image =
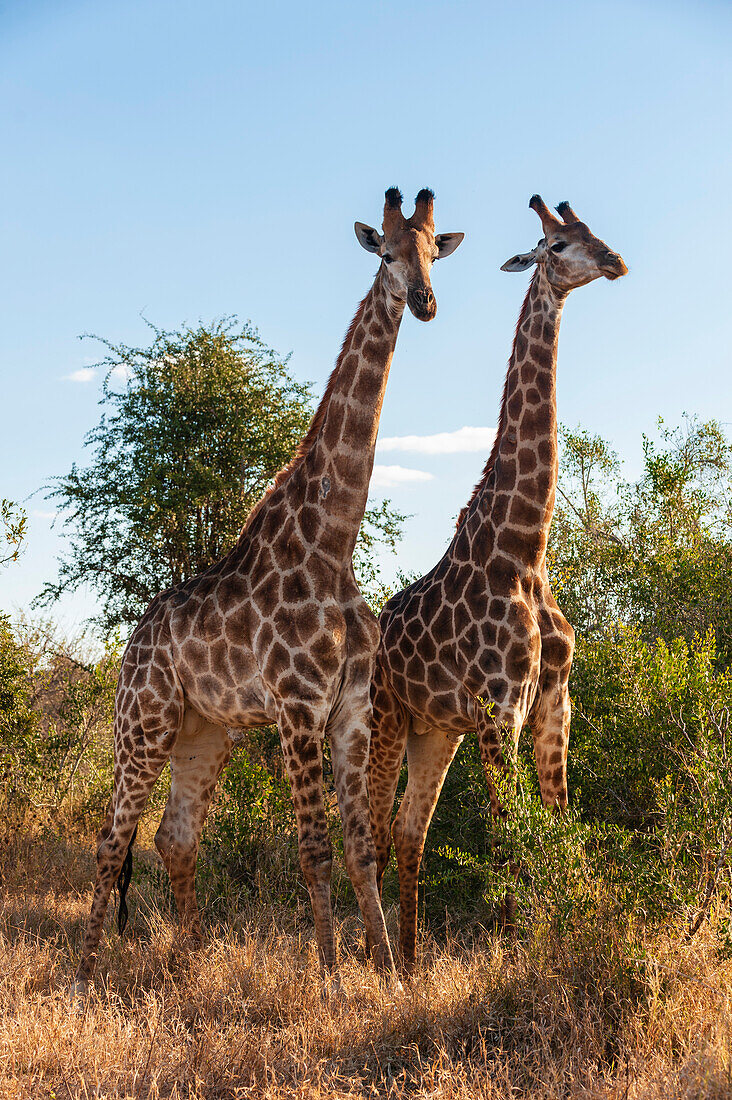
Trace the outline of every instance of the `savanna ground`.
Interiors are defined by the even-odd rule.
[[[132,928],[123,942],[110,923],[102,943],[95,990],[82,1010],[70,1007],[69,990],[90,900],[94,865],[91,837],[17,837],[6,846],[0,922],[0,1096],[5,1097],[476,1097],[732,1097],[732,953],[720,949],[721,910],[689,941],[682,926],[647,940],[642,930],[609,919],[575,931],[565,943],[540,921],[529,936],[511,938],[478,924],[423,939],[418,972],[400,993],[385,989],[364,959],[359,922],[352,911],[338,912],[343,994],[327,996],[320,981],[306,892],[293,907],[254,905],[207,922],[206,946],[191,952],[178,939],[157,859],[143,836],[136,883],[131,890]],[[393,933],[396,912],[387,915]]]

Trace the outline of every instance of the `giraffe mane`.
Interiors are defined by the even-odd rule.
[[[330,375],[322,397],[309,426],[290,461],[278,471],[269,487],[265,491],[260,499],[253,506],[246,519],[243,530],[247,529],[266,501],[302,464],[315,442],[322,427],[342,362],[350,348],[352,337],[363,316],[369,292],[360,303],[347,331],[334,367]]]
[[[539,270],[536,270],[530,282],[519,315],[516,325],[511,354],[505,378],[501,400],[497,431],[492,448],[480,478],[476,484],[466,505],[461,509],[456,522],[456,532],[460,529],[474,500],[486,485],[487,481],[495,466],[502,434],[505,429],[507,415],[506,410],[508,391],[508,380],[511,367],[514,361],[516,343],[520,327],[524,321],[531,292]]]

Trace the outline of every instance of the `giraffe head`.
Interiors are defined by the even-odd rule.
[[[530,253],[515,255],[503,265],[501,271],[523,271],[535,264],[543,267],[550,284],[563,293],[588,283],[602,276],[612,280],[626,274],[628,269],[620,255],[614,252],[601,240],[593,235],[586,225],[577,216],[567,202],[560,203],[556,209],[561,216],[561,220],[550,211],[538,194],[531,197],[529,205],[541,219],[544,236]]]
[[[386,190],[382,234],[364,223],[355,222],[356,236],[364,249],[380,256],[390,291],[398,299],[405,300],[414,316],[423,322],[433,319],[437,310],[436,300],[431,286],[430,271],[433,262],[454,252],[464,238],[464,233],[435,234],[433,215],[433,191],[424,188],[417,194],[414,214],[407,220],[401,210],[403,196],[397,187]]]

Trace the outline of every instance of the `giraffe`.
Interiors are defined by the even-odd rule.
[[[569,290],[602,276],[613,280],[628,271],[622,259],[591,233],[565,202],[558,207],[562,222],[552,214],[537,194],[528,204],[541,218],[544,236],[530,253],[513,257],[501,270],[520,271],[537,266],[519,316],[504,388],[496,440],[480,481],[459,517],[449,550],[432,570],[388,601],[380,616],[381,638],[372,685],[373,727],[369,766],[370,819],[377,856],[379,892],[393,837],[398,863],[400,891],[400,947],[403,966],[408,972],[415,966],[418,874],[426,835],[448,768],[465,734],[475,729],[488,779],[494,816],[503,812],[490,779],[492,767],[505,767],[501,741],[507,733],[509,749],[515,754],[520,729],[528,722],[532,730],[541,793],[545,805],[563,808],[567,802],[566,764],[570,711],[567,683],[573,654],[574,633],[552,596],[546,566],[547,539],[554,505],[557,473],[556,358],[561,311]],[[408,784],[390,834],[391,811],[406,747]]]
[[[251,512],[232,551],[205,572],[156,596],[134,630],[123,656],[116,697],[114,791],[99,837],[95,888],[74,990],[82,995],[91,979],[111,887],[119,879],[125,892],[135,827],[152,787],[169,759],[171,771],[170,794],[155,842],[169,874],[181,923],[194,940],[202,938],[194,880],[200,832],[219,776],[229,758],[238,732],[267,723],[277,723],[297,819],[300,862],[310,895],[323,974],[335,972],[336,960],[330,897],[331,852],[322,790],[322,753],[324,736],[329,736],[335,785],[343,827],[346,865],[357,896],[377,968],[393,977],[394,967],[376,883],[375,855],[369,829],[366,773],[371,724],[369,690],[379,628],[356,584],[351,557],[366,505],[379,418],[390,366],[405,304],[418,320],[431,321],[437,308],[429,277],[432,262],[455,251],[464,234],[434,234],[433,193],[425,188],[418,193],[413,216],[404,218],[399,189],[386,191],[382,232],[356,221],[358,242],[381,260],[373,285],[354,316],[319,406],[294,458]]]

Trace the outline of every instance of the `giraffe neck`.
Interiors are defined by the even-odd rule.
[[[477,487],[469,511],[474,507],[493,527],[492,553],[494,557],[504,553],[521,566],[536,570],[543,564],[554,505],[558,472],[557,457],[556,371],[558,335],[565,296],[551,288],[542,267],[537,267],[520,313],[507,373],[496,441],[482,481]]]
[[[320,425],[302,461],[305,483],[303,519],[314,531],[316,539],[331,556],[350,562],[367,501],[380,415],[391,362],[406,301],[395,296],[389,287],[383,263],[372,287],[360,306],[347,333],[342,349],[311,430]]]

